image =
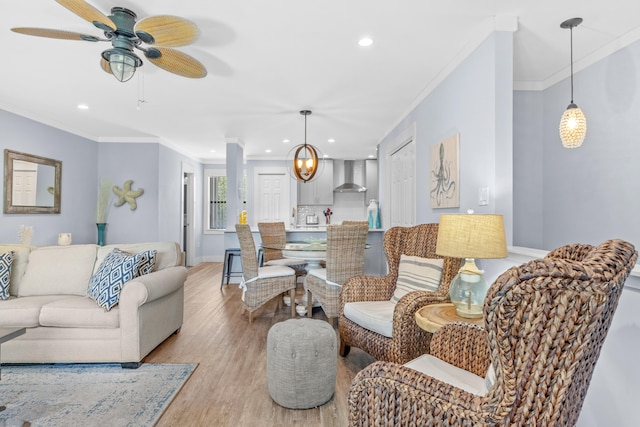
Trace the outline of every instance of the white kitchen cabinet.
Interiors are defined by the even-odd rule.
[[[333,161],[332,159],[319,160],[324,163],[324,167],[321,172],[321,175],[312,181],[306,183],[298,182],[298,205],[324,205],[329,206],[333,205],[334,188],[333,171]]]

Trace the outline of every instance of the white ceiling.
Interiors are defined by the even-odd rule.
[[[521,89],[544,89],[569,75],[569,31],[558,27],[563,20],[579,16],[585,21],[573,31],[575,71],[640,38],[640,1],[634,0],[317,0],[253,0],[231,1],[210,0],[154,1],[89,0],[90,4],[108,15],[112,6],[128,7],[142,17],[165,14],[182,16],[195,22],[202,33],[197,43],[178,49],[200,60],[210,73],[203,79],[190,79],[174,75],[146,62],[129,82],[121,83],[99,68],[100,53],[111,45],[33,37],[11,33],[10,28],[20,26],[60,29],[101,36],[100,31],[52,0],[0,1],[0,43],[3,55],[0,71],[0,108],[16,113],[96,141],[159,142],[203,162],[223,161],[227,141],[241,141],[247,159],[285,158],[291,147],[304,141],[304,119],[298,111],[309,108],[307,141],[319,147],[322,153],[334,158],[351,159],[375,155],[375,147],[394,125],[495,28],[504,29],[517,16],[518,29],[514,37],[514,86]],[[357,40],[366,34],[376,42],[369,48],[358,47]],[[83,111],[75,107],[82,102],[90,107]]]

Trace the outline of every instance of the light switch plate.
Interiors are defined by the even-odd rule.
[[[479,190],[479,203],[478,201],[479,206],[487,206],[489,203],[489,187],[480,187]]]

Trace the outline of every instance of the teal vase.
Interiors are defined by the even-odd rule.
[[[106,223],[97,223],[98,235],[98,239],[97,244],[101,246],[105,246],[105,235]]]

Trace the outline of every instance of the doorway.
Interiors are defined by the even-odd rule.
[[[195,233],[194,229],[195,219],[195,171],[191,165],[183,163],[182,208],[181,244],[185,259],[185,265],[189,267],[195,265]]]

